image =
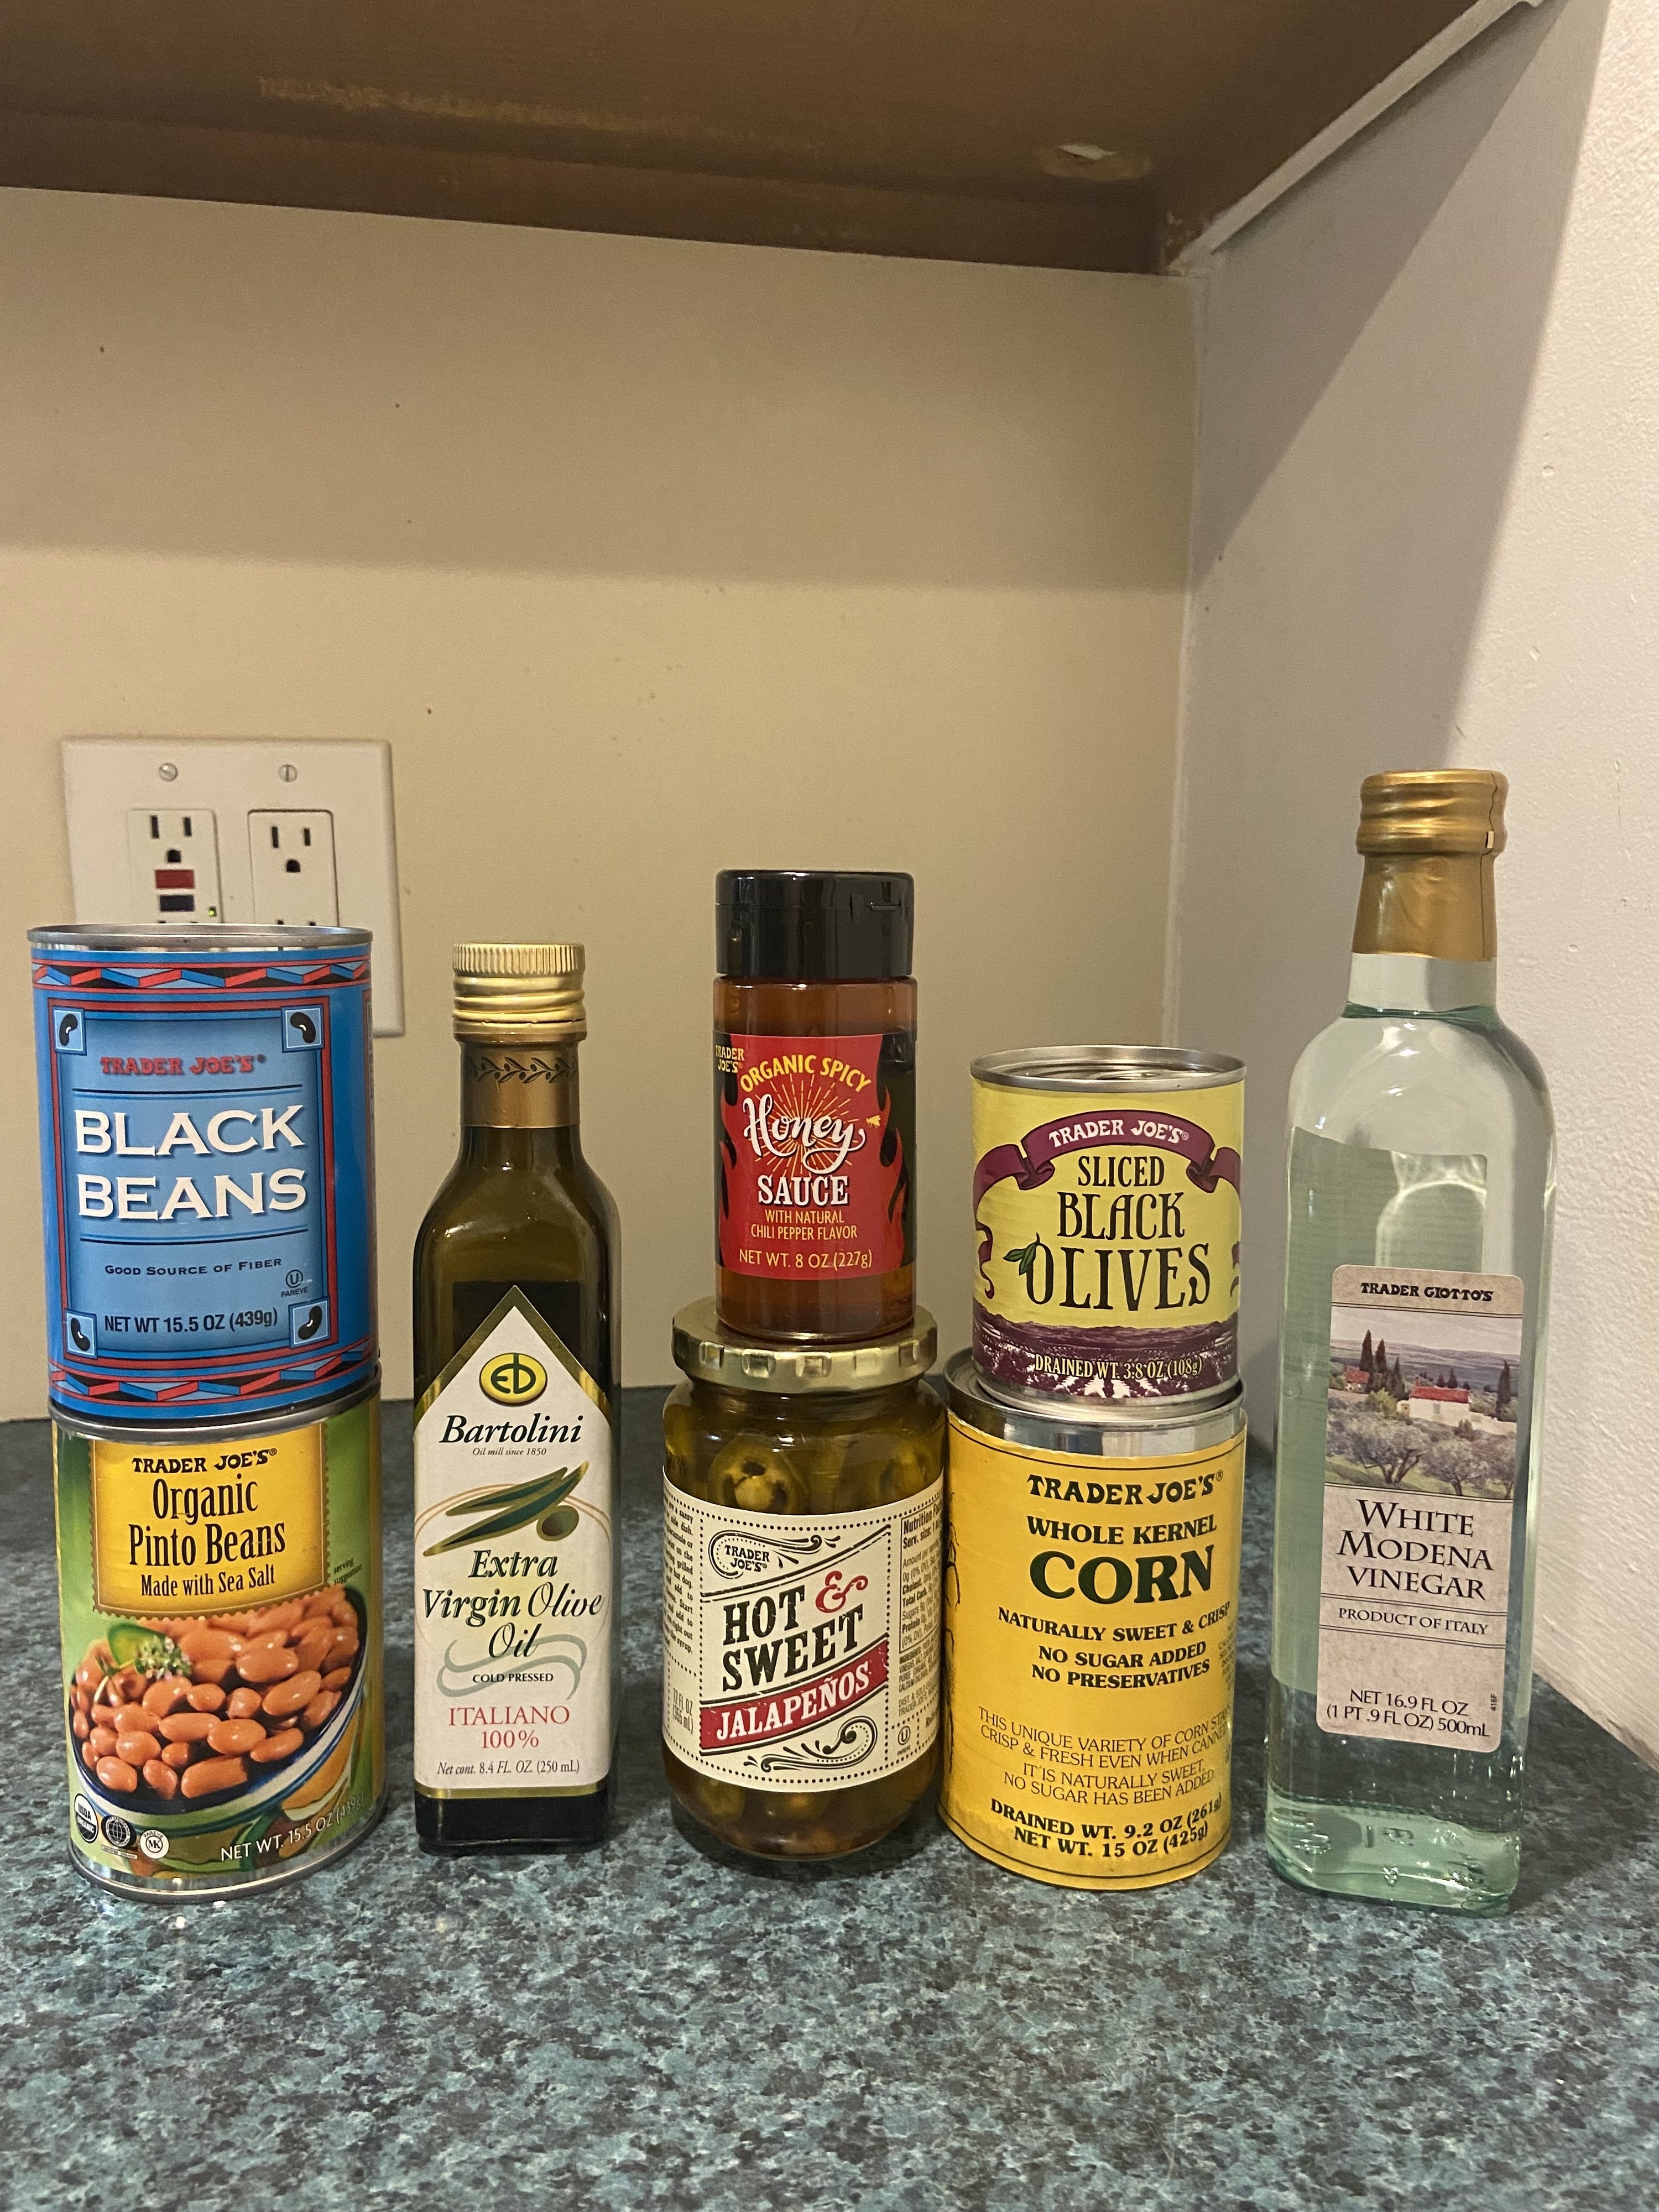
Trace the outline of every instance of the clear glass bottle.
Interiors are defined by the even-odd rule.
[[[617,1717],[617,1383],[619,1374],[618,1224],[613,1200],[581,1153],[576,1056],[586,1031],[580,945],[467,945],[456,947],[454,1029],[463,1048],[460,1153],[421,1224],[414,1255],[416,1529],[416,1819],[421,1844],[437,1852],[553,1849],[601,1841],[609,1826]]]
[[[1315,1889],[1480,1912],[1502,1911],[1516,1881],[1530,1682],[1534,1544],[1553,1179],[1553,1121],[1541,1069],[1496,1012],[1493,860],[1504,844],[1504,778],[1489,771],[1445,770],[1375,775],[1364,783],[1358,848],[1365,857],[1347,1006],[1305,1050],[1292,1079],[1289,1113],[1287,1255],[1280,1372],[1267,1842],[1273,1864],[1289,1879]]]

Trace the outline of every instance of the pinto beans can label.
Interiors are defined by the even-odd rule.
[[[64,929],[32,931],[43,1179],[50,1397],[69,1413],[134,1424],[216,1423],[337,1400],[372,1378],[377,1361],[373,1259],[368,935],[337,929],[157,933]]]
[[[71,1850],[81,1869],[107,1886],[141,1893],[222,1894],[303,1870],[353,1842],[379,1814],[384,1791],[378,1399],[372,1395],[304,1425],[201,1433],[91,1435],[61,1419],[53,1431]]]
[[[663,1729],[667,1749],[697,1773],[748,1789],[787,1792],[837,1790],[879,1779],[910,1764],[933,1744],[939,1727],[939,1580],[944,1482],[888,1506],[833,1516],[778,1516],[707,1504],[665,1480]]]
[[[975,1363],[993,1382],[1030,1400],[1120,1401],[1220,1394],[1236,1380],[1243,1093],[1238,1064],[1170,1051],[1106,1049],[1006,1054],[975,1064],[973,1097],[975,1227],[978,1243],[973,1332]],[[1084,1080],[1097,1062],[1098,1081]]]
[[[1084,1456],[992,1437],[951,1414],[945,1619],[946,1702],[941,1818],[963,1843],[994,1863],[1050,1884],[1097,1891],[1151,1887],[1196,1872],[1218,1856],[1228,1839],[1235,1639],[1245,1437],[1163,1458]]]
[[[892,1097],[882,1078],[883,1034],[833,1036],[720,1034],[716,1036],[717,1265],[735,1273],[784,1279],[889,1273],[905,1265],[909,1164]]]
[[[612,1428],[604,1393],[527,1301],[515,1290],[504,1297],[440,1375],[417,1411],[416,1431],[416,1784],[429,1796],[487,1798],[592,1793],[603,1786],[612,1764],[616,1716],[614,1686],[616,1477]]]

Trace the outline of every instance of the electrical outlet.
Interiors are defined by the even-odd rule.
[[[337,923],[339,917],[333,817],[325,811],[264,810],[251,812],[248,819],[254,920],[288,927]]]
[[[134,808],[126,811],[129,909],[133,920],[166,926],[198,926],[222,921],[222,898],[215,817],[211,809],[179,810]]]
[[[403,1033],[403,994],[390,747],[379,740],[64,739],[62,751],[75,916],[83,924],[129,925],[337,921],[372,931],[374,1025],[377,1036]],[[192,873],[194,885],[160,884],[160,869]],[[159,905],[158,901],[193,896],[196,911]],[[152,816],[159,830],[191,825],[189,835],[149,836]]]

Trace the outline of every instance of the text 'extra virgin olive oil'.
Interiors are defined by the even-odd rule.
[[[610,1818],[617,1724],[617,1221],[612,1199],[581,1156],[576,1048],[586,1034],[582,947],[568,945],[461,945],[454,955],[454,1030],[464,1050],[460,1154],[418,1232],[414,1266],[416,1814],[422,1846],[441,1852],[554,1849],[601,1842]]]

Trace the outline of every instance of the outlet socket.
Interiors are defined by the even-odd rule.
[[[137,922],[162,926],[197,927],[222,922],[223,916],[215,816],[211,809],[137,808],[126,811],[129,912]]]
[[[284,926],[314,926],[337,923],[339,915],[333,816],[326,811],[261,810],[249,813],[248,823],[254,920]]]
[[[383,1036],[404,1031],[403,993],[390,747],[380,741],[73,738],[63,741],[62,752],[75,917],[89,925],[228,924],[331,920],[372,931],[374,1030]],[[150,816],[172,824],[192,823],[197,912],[160,909],[150,848],[185,851],[187,845],[149,837]],[[255,864],[275,849],[283,865],[270,879]],[[213,859],[212,916],[204,912],[209,854]],[[325,823],[331,831],[325,866],[318,831]],[[263,850],[252,826],[258,817],[264,823]],[[280,835],[278,848],[269,845],[273,819]],[[297,877],[287,869],[289,858],[301,861]]]

